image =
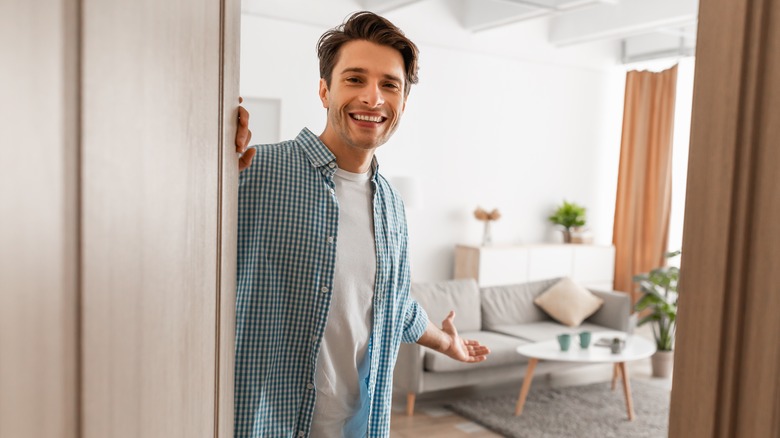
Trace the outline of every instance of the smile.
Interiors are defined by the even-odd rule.
[[[360,121],[377,123],[381,123],[386,120],[386,117],[380,116],[372,116],[357,114],[350,114],[350,117],[356,120]]]

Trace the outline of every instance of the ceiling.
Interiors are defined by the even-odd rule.
[[[602,47],[614,63],[626,64],[645,60],[692,55],[695,49],[698,0],[243,0],[243,13],[329,28],[340,22],[352,11],[366,9],[385,15],[405,30],[412,28],[413,35],[425,41],[447,46],[475,49],[475,41],[480,42],[491,52],[502,50],[528,56],[539,53],[542,45],[547,52],[559,52],[563,54],[588,53],[587,47]],[[526,46],[525,52],[512,46]]]

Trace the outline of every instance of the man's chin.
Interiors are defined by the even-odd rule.
[[[381,139],[368,140],[360,141],[354,141],[350,142],[351,146],[357,149],[366,150],[372,150],[377,148],[385,143],[388,139],[383,138]]]

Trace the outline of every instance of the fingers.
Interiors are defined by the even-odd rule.
[[[239,106],[239,124],[243,126],[248,126],[249,118],[249,114],[247,110],[242,106]]]
[[[239,103],[242,103],[243,101],[243,99],[240,95],[239,97]]]
[[[478,341],[474,340],[462,340],[470,356],[485,356],[490,354],[490,350],[487,346],[481,345]]]
[[[239,159],[239,171],[242,171],[249,167],[257,151],[256,148],[249,148],[243,153]]]
[[[239,105],[238,112],[238,123],[236,135],[236,152],[243,153],[248,147],[251,137],[251,133],[249,129],[249,112],[244,108]]]
[[[444,327],[447,325],[453,325],[455,314],[454,310],[451,310],[448,314],[447,316],[442,323],[442,327]]]

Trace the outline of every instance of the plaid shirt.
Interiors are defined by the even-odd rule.
[[[314,379],[317,359],[329,310],[334,273],[339,211],[334,189],[335,157],[316,135],[304,128],[295,140],[258,147],[252,166],[241,173],[239,183],[237,308],[235,383],[235,437],[303,437],[309,435],[315,402]],[[427,327],[428,318],[424,310],[409,295],[410,286],[407,227],[401,199],[378,172],[378,166],[374,160],[372,183],[377,268],[373,301],[373,327],[369,347],[370,360],[368,437],[385,437],[389,435],[393,369],[400,342],[416,342]]]

